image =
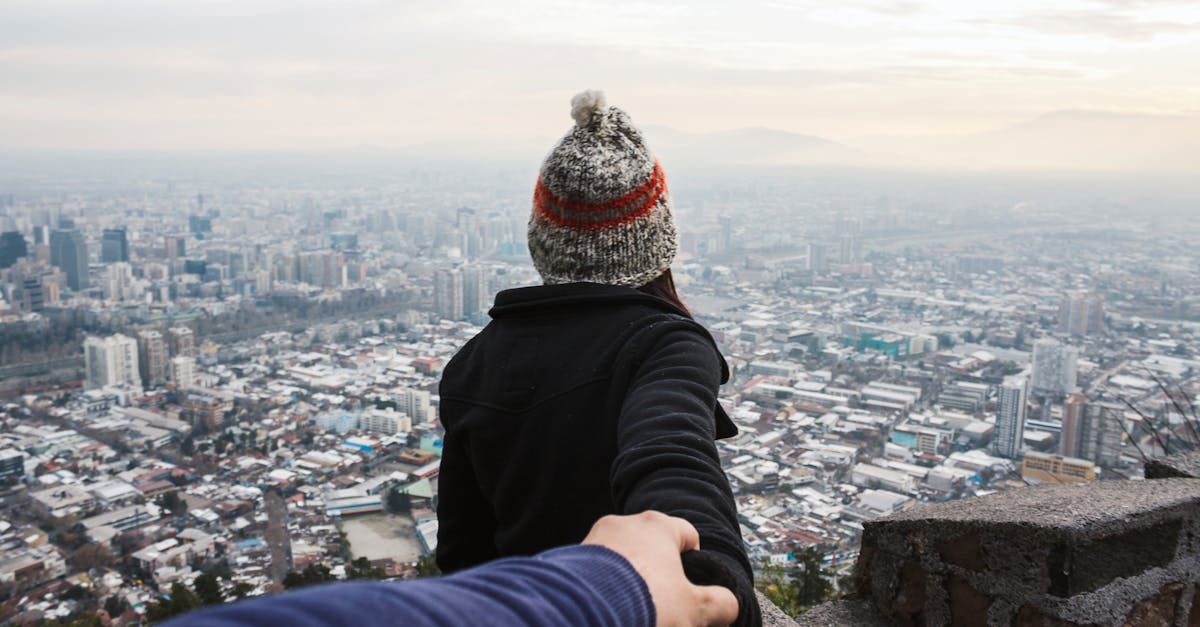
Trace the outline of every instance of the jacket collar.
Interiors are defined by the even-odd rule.
[[[655,307],[666,312],[691,317],[670,303],[659,298],[642,292],[633,288],[596,283],[576,282],[572,283],[516,288],[502,291],[496,295],[495,304],[487,313],[493,318],[515,315],[530,310],[542,310],[552,307],[562,307],[583,304],[623,304],[636,303]]]

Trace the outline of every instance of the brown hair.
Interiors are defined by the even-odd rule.
[[[666,301],[678,308],[687,315],[691,317],[691,312],[682,301],[676,290],[671,270],[669,268],[654,279],[637,289],[642,292],[659,298]]]

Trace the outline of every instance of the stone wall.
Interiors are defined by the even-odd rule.
[[[1014,490],[979,498],[922,507],[865,524],[855,587],[885,618],[898,625],[1169,625],[1200,621],[1200,603],[1196,603],[1196,584],[1200,579],[1200,479],[1171,478],[1152,481],[1109,481],[1080,485],[1050,485]]]

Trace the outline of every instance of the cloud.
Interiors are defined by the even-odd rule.
[[[1157,20],[1144,20],[1125,14],[1100,11],[1076,11],[1072,12],[1048,12],[1034,13],[1006,19],[974,20],[976,24],[1001,26],[1025,30],[1031,30],[1049,34],[1067,34],[1086,35],[1133,42],[1146,42],[1167,35],[1200,35],[1200,22],[1180,22]]]

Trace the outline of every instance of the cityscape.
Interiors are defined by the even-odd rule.
[[[0,621],[66,623],[99,614],[116,625],[158,619],[189,588],[206,604],[279,591],[300,581],[428,575],[437,536],[439,373],[453,354],[487,323],[492,299],[502,289],[540,283],[524,244],[534,172],[389,165],[370,172],[247,176],[216,168],[199,176],[130,169],[116,176],[8,174],[0,201],[0,500]],[[881,517],[937,503],[1042,485],[1141,479],[1146,460],[1198,448],[1200,280],[1197,228],[1181,201],[1105,191],[1113,183],[800,170],[712,173],[683,166],[671,173],[680,249],[673,271],[684,301],[717,341],[733,372],[719,399],[741,432],[717,445],[738,504],[742,535],[756,568],[791,567],[803,549],[817,549],[832,587],[841,588],[857,557],[864,524]]]

